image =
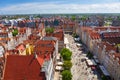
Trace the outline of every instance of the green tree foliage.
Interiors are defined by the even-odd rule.
[[[35,18],[42,18],[42,16],[40,15],[36,15]]]
[[[62,55],[63,60],[71,60],[71,57],[72,53],[69,49],[65,48],[64,48],[60,51],[61,57]]]
[[[109,17],[104,20],[108,21],[110,21],[114,20],[110,17]]]
[[[46,33],[53,33],[54,32],[54,28],[45,28]]]
[[[69,70],[65,70],[63,71],[62,72],[62,80],[72,80],[72,75],[70,71]]]
[[[72,65],[71,61],[64,61],[63,66],[64,69],[66,70],[70,70],[72,66]]]
[[[74,21],[76,18],[76,16],[72,16],[71,19]]]
[[[72,34],[72,35],[74,38],[78,38],[79,36],[75,33]]]
[[[87,18],[86,16],[85,16],[83,16],[79,19],[83,21],[88,19]]]
[[[106,78],[107,77],[103,75],[102,78],[102,80],[109,80]]]
[[[13,29],[12,35],[14,36],[18,35],[18,29]]]

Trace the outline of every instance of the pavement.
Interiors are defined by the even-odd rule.
[[[55,71],[54,78],[54,80],[60,80],[59,77],[60,76],[60,72]]]
[[[72,36],[68,34],[65,34],[65,37],[68,39],[69,43],[67,44],[68,48],[72,51],[72,57],[71,61],[73,65],[71,69],[72,76],[73,74],[72,80],[100,80],[97,73],[93,72],[90,67],[87,66],[85,61],[82,61],[83,57],[84,59],[87,58],[85,53],[83,53],[87,51],[84,51],[78,49],[81,47],[77,47],[75,42],[74,41],[74,40]]]

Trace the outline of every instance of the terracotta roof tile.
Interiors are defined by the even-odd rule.
[[[6,68],[5,66],[4,76],[4,80],[25,80],[23,79],[28,80],[44,80],[45,78],[45,74],[40,71],[41,70],[41,66],[38,61],[34,56],[35,55],[26,56],[12,55],[8,55],[7,57]]]

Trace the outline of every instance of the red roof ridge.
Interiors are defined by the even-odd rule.
[[[44,59],[39,56],[36,54],[36,58],[39,64],[42,66],[44,62]]]

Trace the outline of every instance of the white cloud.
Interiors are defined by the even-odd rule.
[[[91,4],[85,5],[87,4],[83,5],[85,4],[67,4],[51,3],[28,3],[24,4],[20,4],[9,6],[2,8],[0,8],[0,11],[1,9],[2,13],[7,14],[27,14],[42,13],[40,14],[45,13],[120,13],[120,3],[114,3],[98,4]]]

